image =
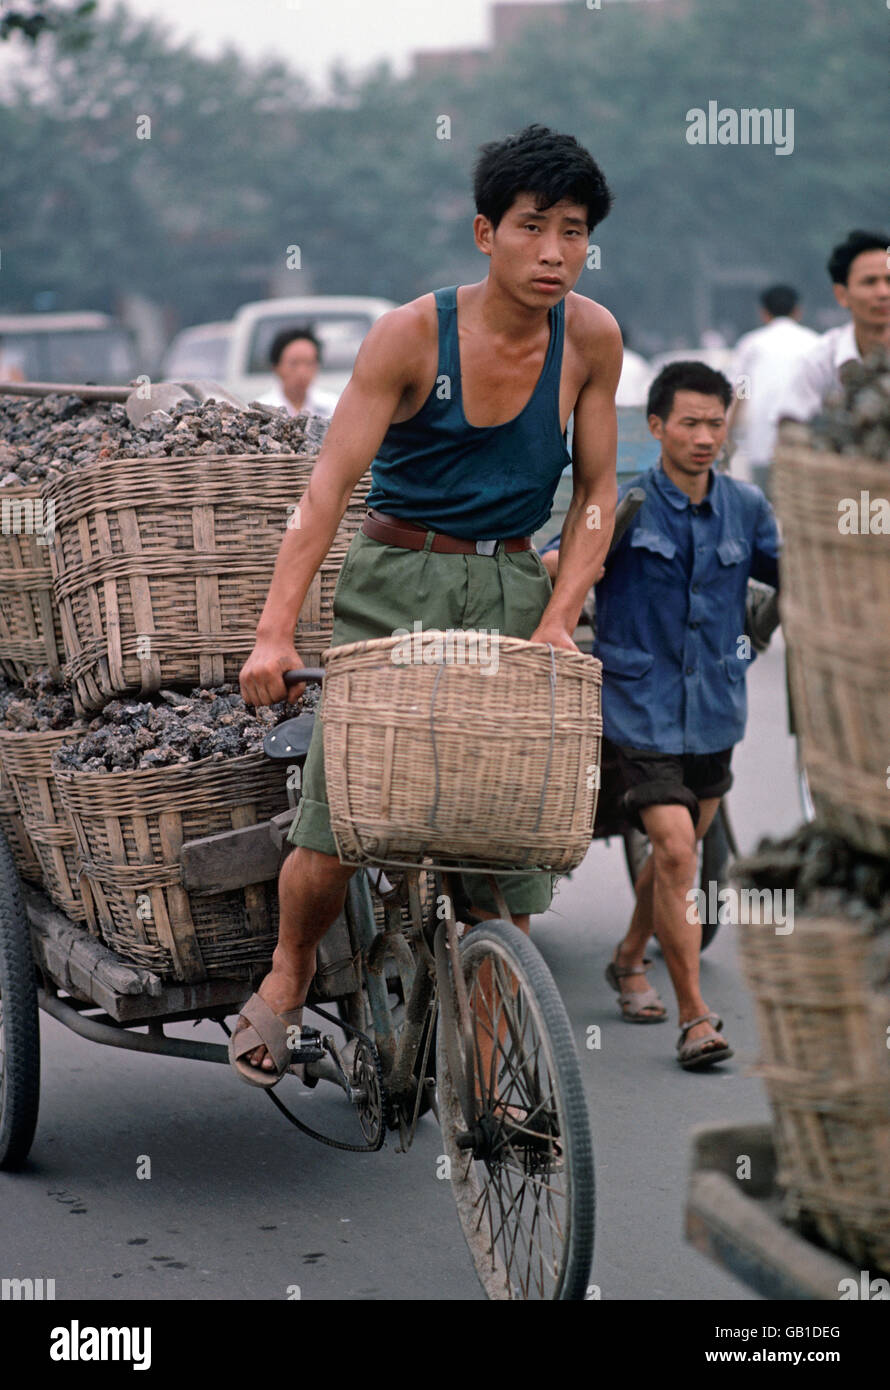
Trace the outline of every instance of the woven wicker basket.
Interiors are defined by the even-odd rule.
[[[77,739],[83,730],[68,729],[48,732],[18,732],[0,731],[0,757],[9,779],[22,820],[40,864],[43,885],[53,902],[74,921],[84,921],[87,915],[83,896],[79,884],[80,867],[74,829],[60,799],[51,765],[53,753],[65,743]]]
[[[2,753],[0,753],[0,827],[7,841],[20,876],[27,881],[39,885],[42,881],[41,868],[33,846],[28,836],[5,770],[2,766]]]
[[[0,668],[9,676],[21,680],[38,667],[48,666],[55,679],[60,675],[63,648],[58,610],[54,597],[50,558],[52,530],[43,509],[51,504],[43,502],[40,484],[0,489]]]
[[[774,476],[776,507],[783,533],[781,615],[789,653],[789,667],[796,725],[814,802],[820,819],[867,852],[890,855],[890,796],[887,789],[887,769],[890,762],[890,536],[879,534],[844,534],[839,529],[839,502],[867,491],[871,498],[890,497],[890,466],[875,461],[823,453],[785,443],[777,452]]]
[[[786,1217],[814,1230],[828,1246],[847,1255],[863,1269],[890,1271],[890,1053],[887,1046],[890,1024],[890,941],[887,933],[876,935],[825,896],[796,917],[791,935],[777,935],[772,925],[741,925],[740,936],[743,969],[755,998],[763,1062],[761,1069],[775,1119],[779,1185],[786,1190]]]
[[[186,893],[182,886],[179,850],[185,841],[255,824],[278,814],[286,804],[285,771],[260,753],[219,761],[207,759],[181,766],[114,774],[57,770],[55,783],[75,827],[87,890],[88,919],[109,947],[125,958],[174,980],[193,982],[216,976],[248,980],[269,963],[277,937],[277,885],[273,882],[208,896]]]
[[[84,711],[100,708],[108,697],[127,692],[150,693],[170,684],[211,686],[234,681],[251,649],[282,536],[311,475],[316,456],[251,455],[113,461],[78,469],[54,484],[57,540],[51,555],[67,661],[66,674]],[[330,550],[313,581],[300,615],[295,641],[305,665],[315,665],[332,638],[332,596],[346,551],[364,516],[369,474],[358,483]]]
[[[492,645],[477,649],[480,660],[448,660],[447,634],[431,630],[422,634],[420,653],[426,660],[400,665],[405,639],[394,637],[358,642],[326,650],[321,716],[332,830],[343,862],[422,863],[565,872],[580,863],[590,845],[596,804],[601,731],[601,665],[597,659],[510,637],[452,632],[452,655],[478,637]]]

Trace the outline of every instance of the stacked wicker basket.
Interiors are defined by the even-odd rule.
[[[316,458],[281,454],[107,461],[80,468],[45,486],[41,501],[54,509],[55,533],[51,546],[30,535],[3,534],[4,566],[0,574],[0,663],[18,677],[41,665],[58,669],[61,649],[78,711],[89,715],[120,694],[150,695],[165,687],[213,686],[236,680],[250,649],[285,526],[292,523]],[[250,825],[276,814],[286,805],[283,769],[260,754],[125,774],[52,773],[51,754],[73,731],[62,734],[0,734],[4,792],[14,793],[18,819],[1,803],[0,815],[23,876],[41,879],[56,903],[128,959],[180,981],[253,977],[270,959],[277,931],[277,895],[267,883],[213,896],[188,895],[182,887],[178,852],[183,841]],[[345,553],[361,521],[370,479],[360,482],[300,614],[295,640],[305,664],[318,664],[331,639],[333,593]]]
[[[792,916],[793,931],[780,934],[770,925],[746,925],[741,930],[743,966],[757,1006],[765,1083],[775,1118],[775,1141],[787,1216],[871,1272],[890,1271],[890,931],[863,914],[858,899],[821,890]],[[890,537],[865,527],[841,527],[846,498],[889,495],[890,464],[817,450],[800,441],[801,428],[790,427],[778,451],[774,472],[776,507],[783,534],[781,606],[796,726],[818,818],[817,827],[844,838],[837,842],[864,882],[885,873],[890,850],[890,793],[886,788],[890,755]],[[787,873],[778,854],[769,867],[781,876]]]
[[[16,803],[39,866],[39,878],[50,897],[73,921],[86,920],[86,910],[80,886],[80,870],[73,824],[62,803],[51,766],[52,754],[63,744],[78,736],[76,729],[46,732],[0,732],[0,759],[4,773],[11,783]]]
[[[0,504],[3,514],[0,529],[0,667],[10,677],[23,678],[36,667],[47,666],[54,677],[59,677],[63,652],[58,607],[54,598],[50,556],[52,528],[43,512],[44,503],[38,483],[3,489]]]
[[[859,525],[855,531],[840,527],[841,503],[852,496],[858,506],[862,493],[874,498],[890,497],[890,463],[829,453],[790,443],[779,448],[774,471],[776,506],[783,534],[781,614],[789,655],[789,668],[797,729],[815,806],[821,821],[868,852],[890,856],[890,795],[887,784],[890,755],[890,536]]]

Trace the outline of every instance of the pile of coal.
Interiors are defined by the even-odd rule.
[[[818,897],[823,905],[826,892],[836,905],[852,916],[860,918],[875,931],[890,930],[890,858],[865,854],[844,838],[813,822],[804,826],[785,840],[761,839],[754,854],[736,861],[733,871],[735,877],[746,886],[769,890],[794,890],[796,910]]]
[[[77,743],[58,750],[53,759],[53,769],[105,773],[155,769],[208,759],[219,761],[261,751],[263,740],[270,728],[312,706],[317,700],[309,686],[306,700],[253,709],[246,704],[231,684],[193,690],[188,694],[161,690],[156,702],[113,700],[89,723],[87,733]]]
[[[806,425],[785,421],[780,428],[780,438],[787,443],[805,443],[817,450],[890,462],[890,350],[882,347],[873,351],[864,360],[845,363],[841,369],[841,389],[827,397],[822,412]]]
[[[304,456],[318,452],[329,421],[306,411],[292,417],[284,410],[255,403],[243,411],[227,403],[183,401],[166,411],[154,411],[137,427],[132,425],[122,403],[86,402],[71,393],[34,398],[0,394],[0,486],[43,483],[83,465],[121,458],[165,458],[177,456],[290,454]]]
[[[78,723],[69,688],[53,682],[48,670],[44,668],[29,675],[23,684],[13,684],[0,674],[0,726],[11,732],[44,732],[66,729]]]

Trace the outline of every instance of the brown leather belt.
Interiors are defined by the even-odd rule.
[[[429,528],[378,511],[370,507],[362,523],[362,531],[371,538],[398,547],[420,550],[424,548]],[[430,550],[439,553],[452,553],[494,555],[499,544],[508,552],[527,550],[532,547],[531,536],[475,541],[450,536],[443,533],[433,532],[434,538]]]

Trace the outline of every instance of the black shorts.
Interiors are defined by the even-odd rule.
[[[688,808],[694,825],[699,821],[700,800],[722,797],[731,788],[733,777],[730,767],[733,748],[707,754],[667,754],[617,745],[602,737],[602,817],[603,823],[619,814],[645,833],[640,811],[650,806],[678,804]],[[598,806],[597,821],[602,820]]]

